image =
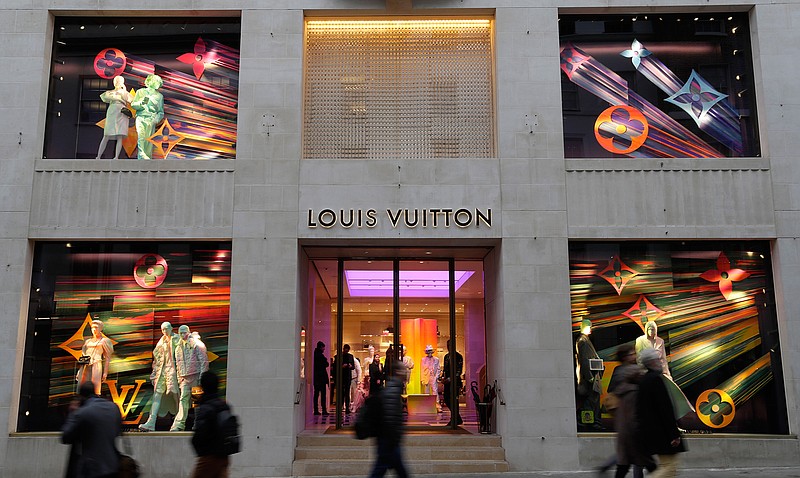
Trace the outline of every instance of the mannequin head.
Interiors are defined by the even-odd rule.
[[[179,334],[182,340],[186,341],[190,335],[190,331],[189,326],[185,325],[181,325],[179,328]]]
[[[373,357],[375,354],[375,350],[374,346],[370,345],[368,348],[368,355],[369,357]]]
[[[161,325],[161,330],[164,337],[171,337],[173,334],[173,328],[170,322],[164,321]]]
[[[145,86],[149,88],[155,89],[159,89],[162,85],[163,81],[160,76],[154,74],[152,75],[148,75],[145,81]]]
[[[91,323],[91,328],[92,336],[96,339],[98,339],[102,337],[102,333],[104,326],[103,322],[99,320],[93,320]]]
[[[585,335],[590,335],[591,333],[591,328],[592,324],[590,320],[588,319],[583,319],[581,323],[581,333]]]
[[[657,335],[657,326],[655,322],[653,321],[648,321],[645,326],[645,328],[646,334],[649,339],[654,339]]]
[[[432,344],[431,346],[430,344],[426,346],[425,351],[426,355],[428,356],[432,356],[434,350]]]
[[[113,80],[113,84],[115,88],[117,88],[124,87],[125,79],[121,76],[115,76]]]

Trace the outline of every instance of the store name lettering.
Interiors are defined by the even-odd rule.
[[[477,208],[473,209],[461,208],[457,209],[447,208],[405,209],[385,209],[386,218],[393,228],[403,227],[410,228],[434,228],[443,227],[448,228],[452,226],[461,228],[487,226],[492,227],[492,212],[491,208],[483,210]],[[307,213],[307,227],[312,228],[320,227],[327,228],[338,226],[345,228],[373,228],[377,226],[381,216],[376,209],[323,209],[316,211],[309,209]]]

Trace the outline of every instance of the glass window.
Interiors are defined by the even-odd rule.
[[[101,396],[111,399],[119,406],[125,428],[131,429],[146,424],[151,414],[153,392],[151,370],[162,370],[156,348],[166,343],[163,323],[170,322],[172,351],[188,365],[175,366],[176,372],[192,386],[206,365],[221,377],[221,394],[225,394],[230,293],[231,242],[72,242],[43,242],[36,244],[31,285],[18,431],[59,431],[80,382],[92,382]],[[161,402],[162,410],[171,412],[153,424],[157,430],[169,430],[178,411],[177,403]],[[189,412],[184,428],[190,429],[194,414]]]
[[[760,155],[748,13],[704,13],[690,14],[606,15],[560,15],[559,20],[565,154],[566,158],[670,158],[674,157],[711,158],[756,157]]]
[[[305,37],[305,56],[306,60],[303,157],[312,159],[485,158],[494,156],[492,49],[492,24],[489,18],[437,19],[314,19],[306,20]]]
[[[679,425],[690,433],[751,433],[784,434],[788,431],[769,242],[571,242],[570,247],[570,280],[573,337],[575,344],[576,388],[579,430],[613,429],[613,422],[606,399],[610,382],[623,357],[617,357],[617,352],[627,346],[639,353],[647,347],[661,352],[662,368],[676,408],[681,409]]]
[[[56,19],[44,151],[44,158],[67,159],[102,158],[177,159],[234,159],[236,150],[236,130],[238,102],[240,18],[168,18],[62,17]],[[162,84],[154,89],[155,81],[148,88],[144,81],[153,75],[159,77]]]

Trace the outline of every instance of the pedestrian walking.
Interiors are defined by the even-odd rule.
[[[659,352],[653,349],[643,349],[639,356],[639,360],[647,371],[640,381],[638,396],[636,402],[636,410],[638,421],[638,440],[644,447],[645,453],[658,455],[659,460],[658,467],[650,476],[660,478],[673,478],[677,476],[677,454],[686,450],[678,428],[672,403],[664,381],[660,356]]]
[[[113,403],[95,395],[95,386],[90,380],[79,385],[79,398],[70,404],[70,413],[62,429],[62,442],[72,445],[66,476],[72,478],[115,478],[119,470],[119,459],[114,439],[121,433],[121,416],[118,407]]]
[[[635,347],[629,343],[618,346],[617,359],[621,364],[614,369],[607,392],[614,397],[613,401],[616,406],[613,411],[616,434],[616,455],[598,469],[601,475],[609,468],[616,464],[615,478],[625,478],[632,464],[634,478],[644,478],[643,468],[647,468],[650,473],[657,467],[651,457],[644,452],[637,438],[638,424],[638,418],[636,412],[636,405],[639,383],[644,373],[644,369],[637,364]]]
[[[399,361],[393,361],[393,375],[387,381],[384,389],[380,392],[382,409],[380,430],[377,437],[377,457],[370,478],[376,478],[383,477],[389,469],[394,469],[399,478],[404,478],[408,476],[402,457],[401,443],[404,432],[402,393],[405,377],[408,369]]]
[[[203,392],[195,414],[194,433],[192,439],[192,443],[198,458],[191,478],[228,478],[229,456],[224,450],[224,436],[219,426],[218,414],[224,410],[230,410],[229,405],[219,398],[218,393],[219,381],[218,377],[214,372],[208,371],[201,376],[200,382]]]

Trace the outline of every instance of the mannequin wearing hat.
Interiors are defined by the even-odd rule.
[[[425,355],[421,360],[421,381],[423,394],[438,396],[437,381],[440,371],[440,362],[439,358],[433,355],[434,351],[433,345],[428,344],[425,349]],[[437,412],[441,412],[441,405],[436,399],[436,404]]]
[[[600,398],[602,370],[592,370],[590,366],[590,359],[600,359],[589,337],[592,325],[590,320],[584,319],[581,324],[581,332],[575,344],[576,354],[576,363],[577,391],[579,401],[579,423],[595,429],[600,429]]]

